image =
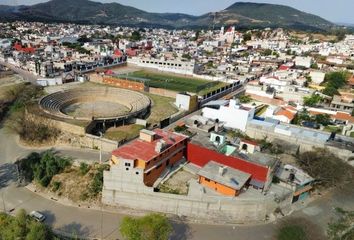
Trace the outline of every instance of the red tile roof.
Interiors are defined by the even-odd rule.
[[[282,109],[278,111],[275,115],[278,116],[284,116],[290,120],[290,121],[294,119],[296,114],[296,112],[293,112],[283,108]]]
[[[161,154],[156,152],[155,149],[156,143],[163,139],[166,142],[168,146],[165,151],[175,145],[188,138],[188,137],[168,131],[166,131],[159,129],[154,130],[157,136],[153,142],[149,142],[138,139],[134,140],[127,144],[113,151],[112,154],[117,157],[134,160],[137,159],[145,161],[149,161]]]

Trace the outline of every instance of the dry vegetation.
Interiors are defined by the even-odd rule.
[[[149,124],[154,124],[158,123],[162,120],[169,117],[174,114],[178,112],[177,108],[173,106],[175,99],[156,95],[144,93],[152,100],[153,104],[153,105],[151,109],[151,113],[148,119]]]
[[[91,187],[94,183],[94,179],[97,174],[99,174],[101,166],[99,165],[91,165],[93,166],[85,165],[88,167],[81,167],[74,166],[67,168],[64,172],[54,176],[48,188],[48,190],[55,193],[59,197],[67,198],[72,201],[77,203],[84,202],[98,203],[100,200],[101,193],[96,191]],[[86,168],[88,170],[83,170]]]

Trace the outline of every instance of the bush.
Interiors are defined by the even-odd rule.
[[[55,181],[54,181],[52,185],[53,185],[52,190],[53,191],[55,192],[59,190],[61,186],[61,182]]]
[[[109,170],[110,165],[100,165],[97,170],[93,177],[93,180],[90,187],[89,192],[92,197],[93,197],[97,196],[101,191],[102,193],[103,185],[103,173],[105,170]]]
[[[71,160],[57,155],[51,151],[47,151],[40,154],[38,153],[31,153],[28,157],[21,160],[16,164],[18,164],[21,177],[23,177],[28,181],[32,181],[34,180],[44,187],[47,187],[50,183],[54,175],[58,174],[62,172],[71,165]]]
[[[124,217],[120,227],[120,231],[123,237],[129,240],[165,240],[169,239],[169,237],[172,231],[172,225],[164,215],[158,214],[150,214],[140,218]]]
[[[54,240],[59,239],[53,233],[45,224],[39,223],[34,220],[28,216],[24,210],[20,210],[15,217],[10,216],[0,212],[0,239],[15,239],[38,240]]]
[[[82,163],[81,161],[79,170],[81,175],[83,176],[87,174],[90,170],[91,167],[87,164],[83,162]]]

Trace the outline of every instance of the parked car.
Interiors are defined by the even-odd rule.
[[[37,211],[33,211],[28,215],[33,218],[37,221],[39,222],[43,222],[46,218],[43,214]]]

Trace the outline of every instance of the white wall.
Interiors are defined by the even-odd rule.
[[[183,94],[177,94],[176,96],[176,100],[175,105],[180,109],[187,110],[188,112],[190,105],[190,99],[191,97],[187,95]]]
[[[246,129],[247,122],[252,119],[253,119],[255,110],[254,109],[254,108],[249,111],[248,110],[240,109],[240,105],[237,105],[235,100],[231,100],[229,106],[221,106],[220,109],[215,109],[209,108],[207,107],[203,108],[202,112],[204,117],[215,120],[215,119],[219,119],[221,122],[225,122],[225,127],[236,129],[243,131],[247,130]]]

